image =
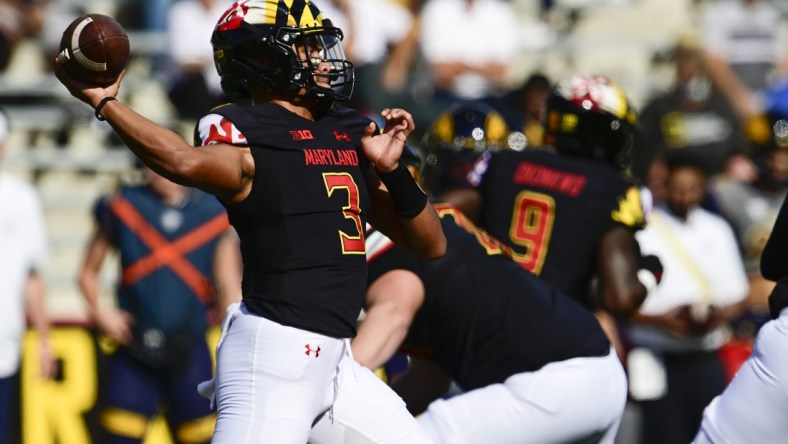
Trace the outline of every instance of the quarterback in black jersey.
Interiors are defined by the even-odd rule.
[[[552,90],[546,107],[545,148],[518,151],[506,150],[483,153],[468,176],[467,188],[450,191],[443,197],[468,215],[492,235],[509,245],[515,258],[522,266],[579,301],[588,308],[624,315],[633,314],[645,298],[648,286],[655,284],[655,276],[646,272],[640,273],[646,285],[638,277],[640,259],[634,235],[645,223],[644,208],[650,207],[650,194],[623,176],[629,164],[636,115],[620,87],[609,79],[599,76],[576,75],[559,82]]]
[[[219,19],[211,38],[215,62],[225,94],[250,105],[230,105],[217,109],[199,122],[200,147],[193,147],[178,135],[142,117],[116,99],[122,77],[108,87],[79,83],[55,61],[56,75],[74,96],[92,106],[99,120],[106,119],[134,154],[152,169],[175,182],[215,194],[224,205],[239,236],[243,261],[243,301],[228,308],[218,346],[216,378],[199,389],[215,403],[218,413],[213,443],[306,442],[313,420],[330,409],[334,419],[359,409],[372,415],[355,427],[372,441],[430,442],[398,397],[369,371],[353,361],[349,344],[363,301],[366,278],[364,229],[368,220],[418,257],[429,259],[443,256],[446,242],[435,211],[399,159],[406,139],[414,129],[412,116],[402,109],[384,109],[382,132],[372,121],[334,102],[349,99],[353,83],[353,68],[342,52],[342,34],[310,0],[247,0],[234,3]]]
[[[357,360],[372,369],[384,364],[403,342],[402,350],[411,354],[411,369],[393,383],[435,442],[496,443],[576,442],[595,437],[594,442],[613,442],[626,399],[626,376],[600,325],[589,311],[512,261],[507,247],[473,225],[463,214],[449,205],[435,203],[447,240],[447,254],[439,260],[424,261],[414,258],[377,231],[367,235],[370,286],[367,293],[367,314],[352,345]],[[315,427],[312,443],[343,442],[331,437],[324,422]],[[464,392],[449,399],[433,401],[445,394],[451,377]],[[334,433],[342,428],[334,423]],[[319,431],[326,435],[316,440]]]

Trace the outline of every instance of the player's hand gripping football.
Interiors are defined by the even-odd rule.
[[[61,60],[56,58],[53,64],[56,77],[68,90],[71,95],[84,102],[94,108],[97,106],[102,99],[108,96],[117,96],[121,82],[125,74],[125,68],[113,83],[104,87],[82,82],[75,79],[66,71]]]
[[[386,122],[381,134],[373,137],[375,126],[372,122],[367,127],[361,139],[362,148],[366,157],[372,162],[376,169],[382,172],[389,172],[394,170],[398,165],[406,141],[415,128],[414,122],[411,114],[401,108],[390,109],[386,108],[380,113]]]

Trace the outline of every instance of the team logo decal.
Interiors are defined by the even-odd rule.
[[[293,7],[294,0],[264,1],[264,7],[249,8],[249,0],[234,3],[219,20],[216,29],[222,31],[238,29],[243,21],[253,25],[258,24],[288,26],[304,28],[311,28],[323,26],[324,18],[322,12],[307,0],[303,3],[303,7]]]
[[[644,225],[645,220],[640,192],[637,187],[630,187],[624,196],[619,197],[618,201],[619,207],[611,213],[612,219],[625,225],[631,227],[639,227]]]

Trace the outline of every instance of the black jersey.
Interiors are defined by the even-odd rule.
[[[617,224],[636,230],[642,228],[645,220],[640,190],[614,167],[604,163],[557,154],[544,150],[530,150],[521,152],[509,151],[483,154],[469,177],[469,182],[481,192],[482,200],[479,225],[512,248],[514,257],[522,266],[592,309],[588,289],[596,271],[598,244],[602,236]]]
[[[356,321],[363,303],[366,278],[364,231],[370,201],[366,181],[369,165],[360,148],[360,139],[370,120],[354,110],[338,107],[314,121],[303,118],[278,105],[265,103],[252,106],[230,105],[212,111],[227,118],[245,137],[255,162],[255,176],[250,195],[241,203],[227,206],[228,217],[240,236],[243,262],[243,300],[250,311],[279,323],[335,337],[352,337],[355,333]]]
[[[507,253],[507,247],[476,227],[457,210],[447,204],[435,204],[448,243],[445,257],[431,261],[419,261],[376,232],[368,236],[369,283],[392,269],[405,269],[416,273],[424,283],[426,294],[424,303],[416,315],[405,340],[405,348],[413,347],[429,352],[441,368],[454,378],[463,389],[469,390],[500,382],[517,373],[536,370],[549,363],[578,357],[605,356],[610,352],[610,345],[596,318],[580,305],[516,264]]]

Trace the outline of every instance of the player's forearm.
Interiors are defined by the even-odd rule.
[[[379,303],[369,308],[364,320],[359,327],[357,335],[352,342],[353,355],[358,362],[367,368],[374,369],[381,367],[395,354],[407,334],[408,328],[412,317],[406,316],[396,309],[396,305],[392,303]]]
[[[434,209],[431,204],[428,204],[419,215],[411,219],[402,219],[403,231],[408,249],[422,259],[429,260],[440,258],[445,254],[447,243],[438,217]]]
[[[184,140],[180,135],[149,120],[121,102],[115,100],[106,103],[101,110],[100,114],[107,120],[124,143],[142,162],[161,175],[173,181],[184,185],[191,186],[193,181],[189,172],[193,167],[195,153],[195,149]]]
[[[99,283],[98,274],[83,270],[79,275],[78,284],[84,300],[85,302],[87,315],[90,320],[94,320],[98,317],[99,309]]]
[[[445,255],[446,240],[441,227],[439,218],[424,192],[417,184],[406,168],[401,163],[393,171],[384,173],[376,171],[384,187],[375,189],[377,205],[373,205],[374,214],[370,216],[379,222],[394,221],[399,222],[389,226],[389,231],[381,230],[420,259],[435,259]]]
[[[229,305],[241,298],[242,269],[243,265],[241,260],[237,236],[234,232],[228,232],[222,238],[217,247],[213,270],[216,283],[217,293],[217,300],[219,312],[223,313]]]

